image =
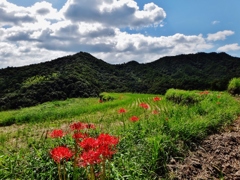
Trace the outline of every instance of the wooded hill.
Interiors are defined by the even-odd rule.
[[[24,107],[31,106],[48,101],[59,100],[75,97],[97,97],[100,93],[105,91],[110,92],[136,92],[143,93],[164,94],[168,88],[176,88],[190,90],[226,90],[229,82],[234,77],[240,77],[240,58],[233,57],[225,53],[201,53],[161,58],[151,63],[141,64],[135,61],[131,61],[127,63],[116,65],[109,64],[101,60],[94,57],[88,53],[80,52],[74,55],[63,57],[48,62],[20,67],[10,67],[0,70],[0,110],[13,109]]]

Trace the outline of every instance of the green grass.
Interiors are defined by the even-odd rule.
[[[107,169],[108,179],[150,179],[167,178],[167,169],[166,164],[172,157],[183,159],[192,142],[196,143],[208,135],[217,131],[222,127],[231,123],[240,113],[240,107],[238,102],[226,92],[207,92],[174,90],[172,89],[167,92],[165,96],[161,96],[161,101],[152,101],[156,95],[126,93],[122,94],[114,93],[104,93],[104,96],[111,96],[115,100],[101,103],[95,98],[82,99],[82,98],[69,99],[65,101],[59,101],[51,102],[29,108],[25,108],[20,110],[0,112],[0,132],[0,179],[57,179],[57,166],[49,156],[49,150],[59,144],[67,144],[71,147],[73,143],[68,135],[58,142],[49,138],[45,139],[46,133],[50,130],[60,128],[64,130],[68,129],[70,123],[75,122],[83,122],[94,123],[97,128],[90,132],[92,136],[96,136],[100,133],[107,133],[119,137],[118,151],[107,164]],[[70,179],[73,176],[71,162],[67,162],[67,172]],[[86,172],[83,168],[78,168],[79,179],[84,179]],[[139,121],[133,123],[128,119],[133,116],[139,117]],[[140,103],[146,103],[150,106],[147,110],[140,107]],[[120,108],[124,108],[127,112],[122,114],[117,113]],[[7,126],[3,126],[14,123],[18,125]]]
[[[230,94],[235,95],[239,95],[240,93],[240,78],[235,78],[231,79],[231,80],[228,85],[228,89],[227,89]]]

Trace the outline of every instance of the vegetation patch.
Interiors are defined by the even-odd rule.
[[[240,95],[240,78],[233,78],[229,83],[228,88],[228,92],[233,95]]]
[[[209,91],[201,91],[203,92],[195,91],[191,91],[175,89],[169,89],[166,93],[165,95],[167,99],[173,102],[178,104],[182,104],[189,105],[197,103],[204,99],[204,97],[202,96],[209,94]]]
[[[126,93],[105,93],[111,97],[114,97],[114,101],[99,102],[99,98],[76,98],[46,103],[34,107],[13,111],[6,111],[0,112],[1,121],[7,123],[9,118],[15,117],[20,118],[27,114],[29,116],[24,121],[20,121],[21,126],[16,125],[7,127],[0,127],[0,179],[132,179],[136,180],[168,178],[168,170],[167,165],[172,158],[177,159],[183,159],[192,144],[197,142],[235,120],[240,113],[239,103],[232,96],[225,92],[211,91],[199,91],[185,92],[189,95],[185,95],[181,90],[170,90],[169,94],[163,95]],[[168,98],[173,91],[176,91],[175,94],[181,93],[188,98],[192,95],[194,100],[200,97],[200,100],[194,103],[180,103]]]

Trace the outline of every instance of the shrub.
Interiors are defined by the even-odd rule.
[[[208,91],[205,91],[198,93],[194,91],[190,91],[175,89],[170,89],[165,93],[166,99],[167,99],[174,102],[174,103],[181,104],[187,104],[185,105],[193,104],[197,103],[203,99],[202,96],[203,95],[208,94]]]
[[[240,78],[232,78],[234,79],[230,80],[227,91],[231,94],[234,95],[240,94]]]

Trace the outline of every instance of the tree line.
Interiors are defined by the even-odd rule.
[[[217,90],[219,91],[226,90],[230,80],[235,77],[240,77],[240,58],[233,57],[225,53],[202,53],[164,57],[150,63],[141,64],[135,61],[116,65],[109,64],[100,59],[96,58],[90,54],[85,52],[80,52],[71,56],[66,56],[50,61],[42,63],[20,67],[10,67],[0,70],[0,110],[15,109],[25,107],[32,106],[49,101],[58,100],[62,100],[75,97],[98,97],[101,92],[128,92],[141,93],[164,94],[168,89],[173,88],[189,90]]]

